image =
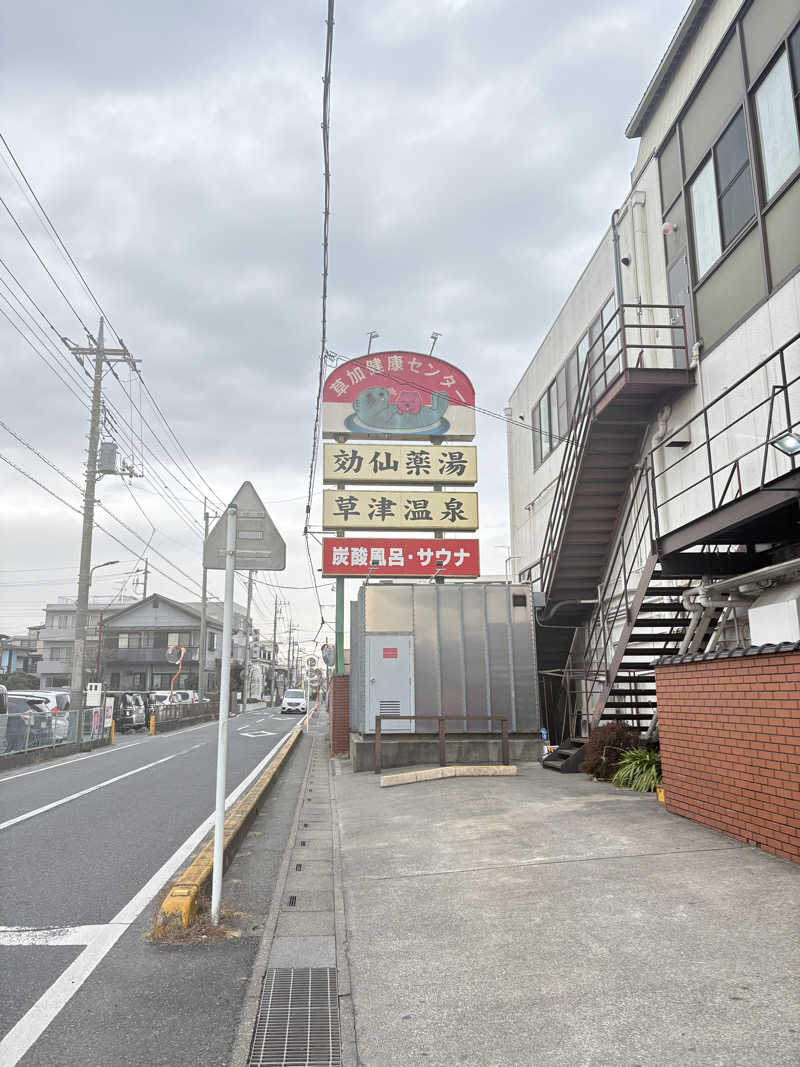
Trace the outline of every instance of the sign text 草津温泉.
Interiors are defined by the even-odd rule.
[[[324,490],[323,495],[323,529],[328,530],[380,530],[472,532],[478,528],[478,513],[477,492],[415,490]]]

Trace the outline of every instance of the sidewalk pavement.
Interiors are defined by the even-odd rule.
[[[344,901],[345,932],[339,931],[340,988],[349,979],[359,1067],[478,1067],[709,1065],[800,1064],[800,868],[669,813],[650,795],[633,794],[579,775],[562,775],[523,763],[516,778],[451,778],[382,790],[377,775],[351,773],[347,763],[334,762],[334,850]]]

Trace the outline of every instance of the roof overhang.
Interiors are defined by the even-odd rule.
[[[631,138],[640,137],[653,111],[659,102],[671,81],[700,25],[713,5],[714,0],[692,0],[689,5],[661,61],[625,131],[626,137]]]

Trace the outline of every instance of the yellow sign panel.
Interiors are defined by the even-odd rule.
[[[477,448],[472,445],[408,445],[369,443],[352,443],[342,444],[324,443],[324,481],[357,484],[373,483],[392,484],[440,484],[474,485],[477,480]]]
[[[323,526],[325,530],[412,531],[475,531],[478,527],[478,497],[476,492],[435,492],[411,489],[406,491],[386,490],[325,490],[323,494]]]

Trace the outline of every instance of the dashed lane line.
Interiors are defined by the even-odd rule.
[[[94,785],[22,814],[4,822],[0,823],[0,831],[11,827],[53,809],[94,792],[100,789],[169,761],[211,742],[204,741],[172,754],[101,782]]]

